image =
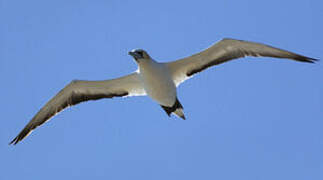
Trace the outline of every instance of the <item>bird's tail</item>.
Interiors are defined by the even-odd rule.
[[[185,120],[185,117],[183,111],[183,107],[177,98],[176,99],[176,100],[173,106],[171,107],[169,107],[161,105],[161,107],[165,110],[168,115],[169,117],[171,113],[173,113],[184,120]]]
[[[186,119],[183,111],[183,108],[177,108],[173,113],[184,120]]]

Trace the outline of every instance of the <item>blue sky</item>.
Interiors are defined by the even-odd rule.
[[[223,179],[270,180],[274,179],[315,180],[323,179],[323,118],[323,70],[322,61],[316,64],[308,64],[268,58],[246,58],[213,67],[181,85],[178,90],[178,96],[185,109],[186,121],[173,117],[169,118],[159,106],[147,97],[108,99],[84,103],[66,110],[38,129],[17,146],[7,146],[9,142],[47,101],[73,79],[98,80],[118,77],[136,70],[136,64],[126,52],[137,47],[146,49],[153,58],[163,62],[173,60],[196,53],[225,37],[261,42],[315,58],[323,59],[323,2],[318,0],[286,1],[277,0],[265,1],[252,0],[244,1],[170,1],[101,1],[42,1],[38,0],[18,1],[0,0],[0,56],[1,96],[0,157],[0,180],[19,179],[100,179]]]

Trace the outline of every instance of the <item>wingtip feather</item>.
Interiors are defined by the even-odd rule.
[[[16,139],[17,141],[17,137],[13,139],[8,145],[16,145],[17,144]]]
[[[24,138],[19,137],[21,136],[19,135],[13,139],[9,144],[10,145],[15,145],[23,139]]]
[[[321,61],[319,59],[311,58],[309,58],[309,61],[312,61],[309,63],[315,63]]]
[[[310,63],[314,63],[320,61],[320,60],[315,58],[305,57],[305,60]]]
[[[29,135],[29,134],[33,131],[28,128],[26,126],[9,144],[10,145],[15,145],[21,141]]]
[[[319,59],[307,57],[305,56],[299,56],[294,59],[302,62],[311,63],[315,63],[319,61]]]

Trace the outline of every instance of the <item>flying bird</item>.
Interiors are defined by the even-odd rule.
[[[65,87],[46,103],[22,130],[9,144],[16,144],[22,140],[31,133],[34,129],[47,121],[52,117],[64,109],[73,105],[90,100],[96,100],[106,98],[133,96],[140,96],[147,95],[152,99],[157,102],[168,115],[174,114],[185,120],[183,111],[183,107],[177,97],[176,87],[186,80],[190,78],[194,75],[212,66],[220,64],[231,60],[249,56],[259,57],[259,56],[290,59],[301,62],[314,63],[317,59],[304,56],[260,43],[231,39],[226,38],[219,41],[210,47],[198,53],[188,57],[174,61],[165,63],[156,62],[145,50],[140,49],[136,49],[129,52],[136,62],[138,66],[138,70],[128,75],[114,79],[99,81],[74,80]]]

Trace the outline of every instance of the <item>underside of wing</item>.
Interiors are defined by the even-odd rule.
[[[16,144],[27,136],[37,127],[41,125],[47,121],[52,117],[64,109],[70,106],[83,102],[90,100],[96,100],[104,98],[123,97],[128,96],[141,95],[145,95],[145,92],[138,78],[138,73],[134,73],[120,78],[110,80],[100,81],[83,81],[79,80],[73,81],[69,84],[48,102],[39,111],[32,119],[23,129],[9,144]]]
[[[241,58],[247,56],[251,56],[258,57],[262,56],[266,57],[283,58],[290,59],[302,62],[313,63],[316,59],[304,56],[284,50],[270,46],[264,44],[246,41],[231,39],[223,39],[202,52],[193,55],[173,62],[167,63],[167,65],[170,69],[173,78],[177,86],[184,81],[189,78],[193,75],[206,69],[212,66],[216,65],[235,59]]]

